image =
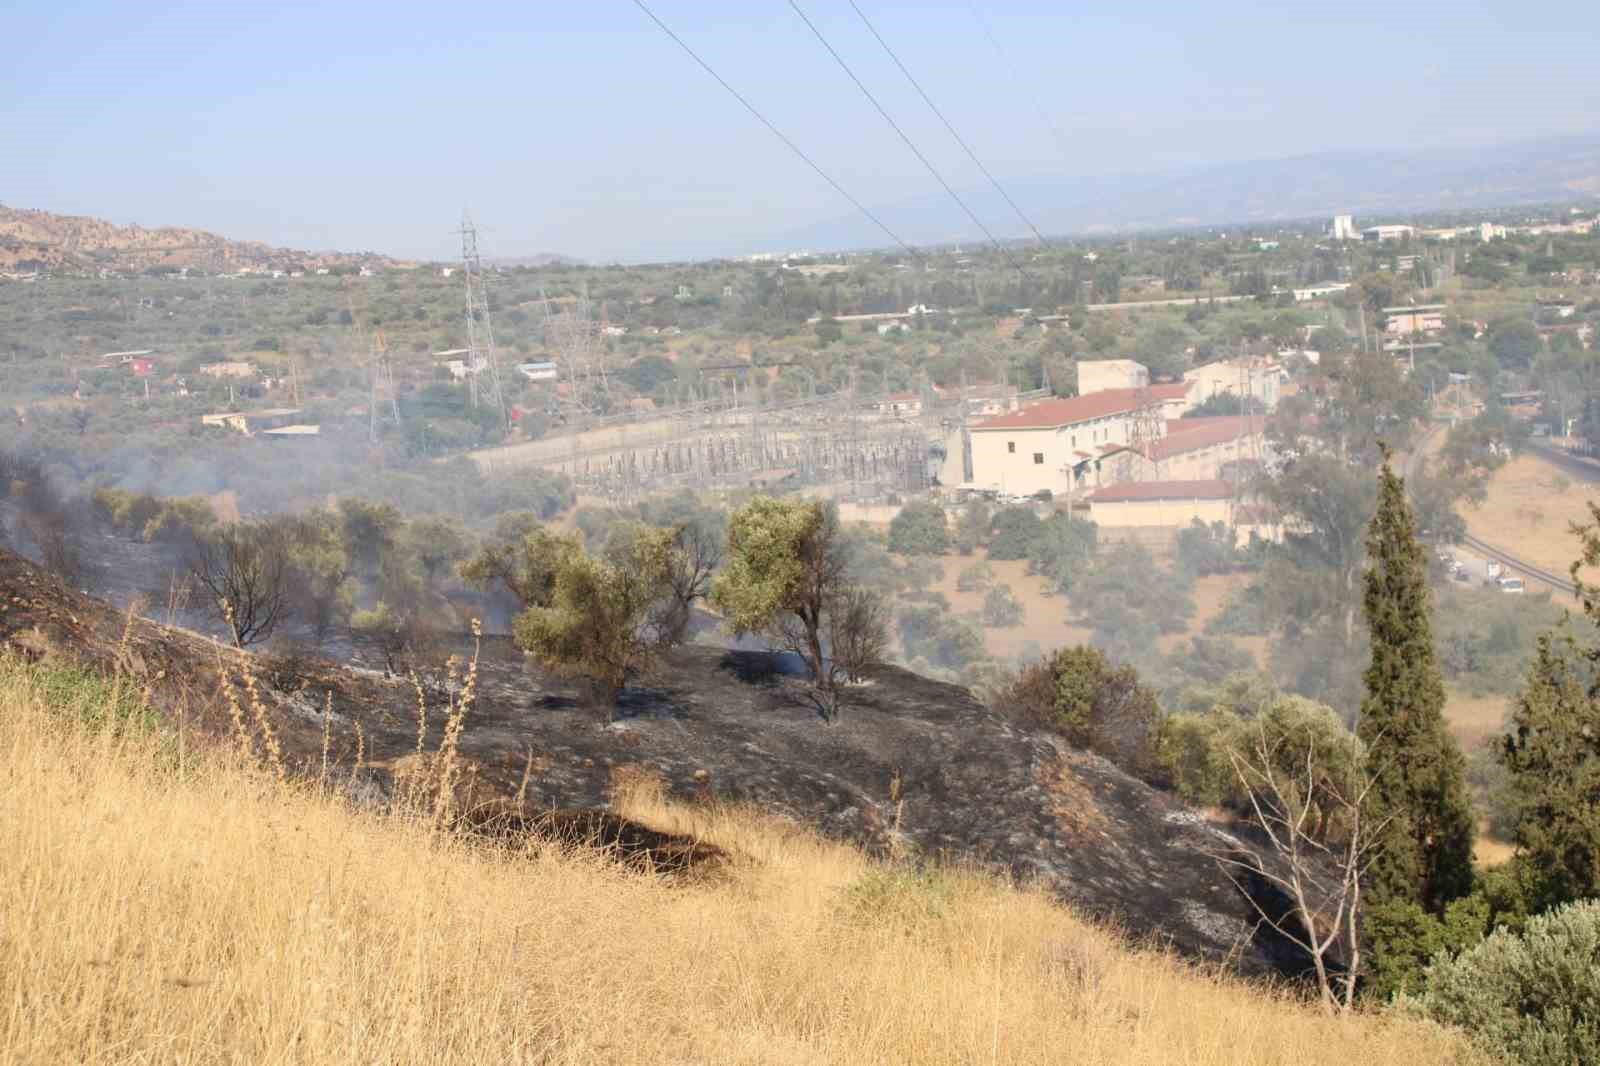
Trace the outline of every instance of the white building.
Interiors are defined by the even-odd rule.
[[[1332,239],[1341,241],[1359,239],[1359,235],[1353,223],[1353,216],[1348,214],[1334,216],[1332,224]]]
[[[1444,312],[1447,305],[1441,304],[1409,305],[1383,308],[1384,332],[1391,336],[1409,336],[1415,334],[1437,335],[1445,329]]]
[[[1189,385],[1181,384],[1105,390],[1068,399],[1049,399],[976,424],[969,429],[973,486],[1012,495],[1032,495],[1044,490],[1063,496],[1099,484],[1098,460],[1133,443],[1146,443],[1165,434],[1167,421],[1165,404],[1188,395]]]
[[[1344,282],[1337,282],[1292,289],[1296,302],[1306,302],[1335,295],[1348,289],[1351,284]]]
[[[1125,359],[1079,361],[1077,365],[1077,383],[1080,396],[1115,389],[1134,389],[1149,386],[1149,372],[1145,366],[1133,360]]]
[[[452,358],[446,359],[442,364],[450,373],[453,379],[460,380],[483,369],[486,361],[474,356],[470,348],[462,348],[435,352],[432,356],[437,359],[456,356],[468,356],[468,359]]]
[[[921,396],[916,393],[907,392],[890,394],[868,404],[875,414],[896,417],[915,417],[921,415],[923,405]]]
[[[199,368],[199,373],[208,377],[221,378],[251,378],[257,376],[256,367],[251,363],[243,361],[223,361],[204,365]]]
[[[1214,362],[1185,372],[1185,381],[1195,386],[1191,399],[1197,405],[1215,396],[1227,394],[1252,397],[1267,411],[1274,410],[1279,402],[1284,370],[1280,364],[1266,360],[1244,359],[1232,359]]]
[[[1413,238],[1415,231],[1413,226],[1401,224],[1387,224],[1368,227],[1362,231],[1363,239],[1381,242],[1395,240],[1405,240]]]

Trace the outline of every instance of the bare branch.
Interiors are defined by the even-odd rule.
[[[1376,857],[1387,818],[1373,827],[1362,816],[1374,782],[1364,775],[1348,797],[1327,767],[1335,763],[1309,738],[1303,759],[1296,757],[1293,770],[1280,770],[1283,738],[1269,739],[1265,725],[1259,725],[1247,748],[1228,751],[1229,761],[1248,801],[1253,820],[1267,840],[1268,859],[1237,846],[1211,854],[1265,924],[1309,956],[1323,1007],[1332,1014],[1351,1011],[1361,960],[1359,939],[1362,878]],[[1313,833],[1311,812],[1334,808],[1349,815],[1349,838],[1337,849]],[[1288,905],[1284,913],[1275,914],[1250,891],[1245,878],[1255,879],[1281,893]]]

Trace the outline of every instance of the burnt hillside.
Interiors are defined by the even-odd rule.
[[[838,725],[823,725],[774,655],[694,646],[677,649],[648,684],[627,693],[617,720],[608,724],[578,703],[571,689],[532,672],[509,641],[484,641],[478,691],[462,744],[481,789],[511,798],[526,774],[528,803],[541,808],[604,808],[618,773],[654,773],[679,798],[741,801],[879,851],[908,845],[915,853],[980,864],[1044,884],[1081,910],[1113,920],[1136,936],[1157,938],[1196,958],[1233,959],[1249,971],[1294,970],[1294,957],[1256,933],[1252,908],[1204,853],[1220,838],[1201,817],[1107,763],[993,713],[965,690],[887,666],[859,687]],[[59,657],[134,677],[167,710],[199,729],[221,733],[227,719],[218,697],[223,664],[233,657],[202,637],[127,616],[71,590],[16,554],[0,551],[0,647],[34,658]],[[337,759],[353,764],[359,723],[372,785],[387,789],[396,765],[417,748],[416,693],[408,680],[312,658],[252,657],[289,763],[305,766],[320,762],[325,710]],[[434,713],[428,744],[436,746],[441,714]]]

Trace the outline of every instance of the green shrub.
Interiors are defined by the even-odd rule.
[[[963,592],[984,591],[992,585],[994,576],[992,568],[986,563],[978,562],[964,568],[960,571],[957,581],[957,590]]]
[[[1425,990],[1416,1002],[1416,1009],[1434,1020],[1466,1029],[1484,1048],[1526,1066],[1564,1066],[1600,1062],[1600,901],[1591,900],[1568,905],[1530,920],[1521,935],[1501,929],[1462,954],[1439,959],[1428,969]]]
[[[1092,523],[1058,511],[1041,523],[1028,553],[1029,572],[1045,577],[1053,591],[1062,594],[1070,593],[1078,576],[1088,570],[1092,563],[1097,545],[1097,528]]]
[[[1436,647],[1440,666],[1446,678],[1475,696],[1515,693],[1533,656],[1538,634],[1558,622],[1564,613],[1545,595],[1507,596],[1496,591],[1452,589],[1441,595],[1439,609],[1434,612]]]
[[[1007,628],[1021,625],[1024,619],[1024,608],[1007,585],[1001,584],[990,589],[984,599],[981,615],[983,625],[995,628]]]
[[[1128,773],[1152,781],[1160,772],[1158,757],[1163,715],[1155,693],[1143,684],[1133,666],[1116,666],[1096,647],[1078,646],[1059,649],[1046,660],[1027,664],[1006,681],[992,687],[991,705],[1005,713],[1057,732],[1073,746],[1100,754]]]
[[[117,733],[146,733],[159,727],[159,716],[136,685],[125,679],[110,679],[79,666],[67,664],[44,664],[32,669],[34,682],[47,705],[65,713],[92,728],[105,728]]]
[[[1158,740],[1157,758],[1168,784],[1186,803],[1203,806],[1219,806],[1234,797],[1239,788],[1234,768],[1228,756],[1228,742],[1238,723],[1237,716],[1221,709],[1201,714],[1174,714],[1163,719]]]
[[[1423,987],[1428,966],[1433,959],[1466,951],[1481,942],[1489,926],[1489,905],[1481,894],[1475,893],[1449,903],[1442,918],[1429,913],[1416,903],[1408,900],[1393,900],[1367,908],[1364,927],[1371,939],[1370,963],[1364,992],[1374,1000],[1387,1001],[1398,995],[1415,993]]]
[[[843,888],[841,900],[843,916],[847,922],[877,929],[893,928],[911,936],[929,925],[947,921],[963,887],[961,877],[956,872],[937,866],[913,862],[898,862],[893,864],[874,867]]]
[[[1174,552],[1179,568],[1188,574],[1199,576],[1231,573],[1240,566],[1239,553],[1235,545],[1233,531],[1221,521],[1207,525],[1195,517],[1188,527],[1181,528],[1176,537]]]
[[[1042,532],[1043,523],[1030,507],[1013,506],[1005,508],[995,513],[991,521],[988,557],[992,560],[1016,560],[1029,558]]]
[[[1221,610],[1205,623],[1205,631],[1210,634],[1226,634],[1248,636],[1269,635],[1273,629],[1270,608],[1267,602],[1265,585],[1261,582],[1254,582],[1249,585],[1229,592]]]
[[[939,555],[949,551],[950,541],[945,510],[932,501],[908,503],[890,523],[888,544],[890,551],[908,555]]]

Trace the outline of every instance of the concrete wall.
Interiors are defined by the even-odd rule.
[[[1196,518],[1208,525],[1214,522],[1232,523],[1232,501],[1228,499],[1200,499],[1196,500],[1139,500],[1102,502],[1090,501],[1090,516],[1097,526],[1104,528],[1138,528],[1167,527],[1175,530],[1187,526]]]
[[[1145,547],[1156,553],[1168,551],[1174,547],[1178,533],[1188,524],[1187,520],[1180,525],[1112,525],[1100,524],[1097,520],[1097,539],[1102,544],[1132,543]],[[1259,524],[1234,526],[1235,544],[1241,548],[1248,546],[1252,532],[1261,539],[1274,543],[1282,541],[1283,531],[1282,526]]]
[[[1143,547],[1159,556],[1170,552],[1175,544],[1178,527],[1130,527],[1126,526],[1116,527],[1098,526],[1097,531],[1097,542],[1102,545],[1132,544]]]
[[[899,505],[881,504],[865,504],[849,502],[839,502],[837,506],[841,521],[848,523],[862,523],[878,527],[887,527],[903,508]]]

